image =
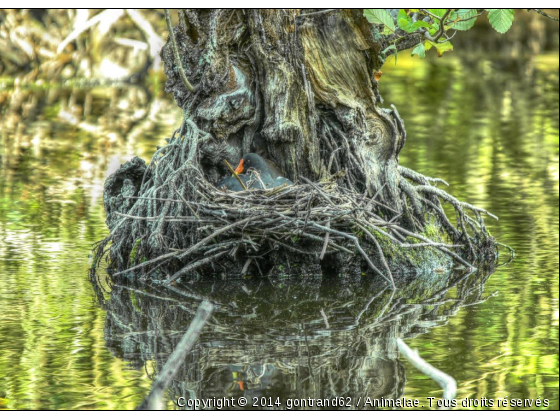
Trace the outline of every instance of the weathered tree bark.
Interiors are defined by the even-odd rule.
[[[372,195],[377,194],[399,212],[402,207],[398,155],[406,139],[402,122],[395,111],[380,108],[380,97],[374,75],[383,63],[378,55],[383,43],[373,41],[371,25],[356,11],[336,11],[317,13],[293,10],[190,10],[181,11],[180,23],[174,30],[187,78],[195,85],[195,93],[189,92],[181,80],[169,40],[162,53],[168,79],[167,89],[174,94],[178,104],[190,114],[199,127],[212,134],[214,141],[202,147],[206,163],[205,170],[210,179],[216,181],[218,175],[228,173],[221,161],[225,157],[235,160],[259,145],[251,143],[258,131],[264,139],[264,151],[281,166],[288,177],[295,180],[301,175],[314,180],[345,169],[347,187]],[[220,168],[219,174],[212,170],[217,164]]]
[[[255,264],[260,274],[279,272],[284,266],[307,267],[303,274],[333,269],[355,273],[371,272],[395,287],[392,271],[424,265],[434,269],[451,266],[450,259],[472,270],[474,266],[466,260],[486,252],[489,260],[495,258],[495,247],[480,215],[490,213],[460,201],[433,185],[442,182],[400,166],[397,159],[406,139],[404,125],[395,108],[382,108],[377,79],[387,45],[392,41],[402,50],[410,45],[384,36],[364,19],[361,11],[333,10],[179,10],[179,24],[173,28],[166,12],[172,34],[161,53],[168,79],[166,86],[184,112],[182,128],[174,133],[167,146],[157,151],[138,183],[124,167],[107,181],[105,202],[111,236],[101,243],[96,254],[101,257],[107,244],[112,241],[110,256],[120,275],[137,271],[147,276],[161,269],[167,286],[204,265],[222,264],[222,271],[244,275]],[[286,189],[238,195],[215,188],[216,182],[230,172],[224,160],[235,164],[244,154],[256,151],[274,160],[296,185]],[[440,201],[451,204],[457,212],[457,228],[447,218]],[[225,268],[225,261],[233,261],[233,265]]]

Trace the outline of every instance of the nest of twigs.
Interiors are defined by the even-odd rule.
[[[338,181],[345,173],[338,173],[320,182],[313,182],[303,177],[294,185],[285,185],[267,190],[247,190],[239,192],[218,189],[206,179],[199,166],[199,144],[212,140],[189,120],[185,120],[181,130],[177,130],[166,146],[158,150],[147,167],[138,157],[126,164],[106,182],[105,203],[110,236],[96,245],[96,265],[107,255],[114,277],[132,275],[171,284],[184,275],[205,269],[239,275],[256,268],[263,275],[271,255],[280,253],[308,257],[306,261],[320,263],[333,255],[346,257],[347,262],[361,261],[360,269],[377,274],[394,287],[393,271],[407,255],[419,255],[427,249],[449,261],[454,261],[472,270],[474,266],[466,260],[468,253],[474,254],[490,240],[480,215],[486,211],[461,202],[430,184],[431,179],[405,168],[401,169],[401,176],[416,183],[405,181],[408,189],[432,211],[430,223],[438,228],[421,230],[401,222],[402,214],[373,198],[341,186]],[[440,199],[451,203],[457,211],[458,227],[454,227],[447,219],[441,206]],[[466,215],[467,208],[474,213],[475,218]]]

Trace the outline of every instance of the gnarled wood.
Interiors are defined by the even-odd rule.
[[[146,277],[158,270],[165,274],[164,286],[179,280],[181,273],[235,259],[225,271],[247,273],[249,269],[279,274],[286,261],[292,260],[308,274],[333,269],[358,274],[370,271],[394,287],[392,270],[413,270],[419,266],[449,267],[451,259],[473,271],[472,260],[483,254],[489,260],[495,259],[495,246],[482,221],[484,210],[465,204],[430,184],[439,181],[399,166],[398,157],[406,139],[404,124],[394,106],[383,109],[375,75],[383,61],[380,50],[389,41],[357,11],[330,10],[319,13],[296,10],[191,10],[179,11],[179,25],[173,28],[175,42],[169,41],[161,52],[168,78],[166,86],[184,111],[183,125],[154,156],[140,184],[118,172],[108,195],[109,208],[119,212],[108,216],[113,226],[111,236],[98,247],[99,257],[111,239],[111,257],[120,274],[138,273]],[[274,160],[295,184],[266,191],[227,192],[214,187],[220,177],[231,173],[225,161],[235,163],[243,154],[256,151]],[[441,199],[455,208],[459,225],[454,227],[443,212]],[[185,77],[193,86],[192,93],[184,81]],[[328,251],[334,258],[322,258]]]

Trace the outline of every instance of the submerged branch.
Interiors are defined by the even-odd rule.
[[[199,307],[195,317],[179,343],[156,378],[152,386],[150,393],[138,408],[141,410],[156,410],[163,409],[163,396],[166,389],[170,386],[172,381],[185,361],[185,357],[193,347],[201,332],[213,312],[214,305],[207,301],[203,301]]]
[[[453,377],[437,369],[428,363],[422,358],[419,355],[417,351],[413,350],[401,339],[397,337],[397,344],[400,352],[413,366],[436,382],[443,390],[443,398],[447,400],[451,400],[455,398],[457,390],[457,384]]]

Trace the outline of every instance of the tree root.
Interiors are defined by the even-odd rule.
[[[398,184],[412,209],[413,225],[402,226],[403,213],[384,202],[342,186],[344,177],[338,173],[318,183],[301,176],[302,182],[266,190],[248,190],[237,192],[220,190],[208,181],[200,169],[200,149],[211,137],[195,125],[187,116],[181,128],[174,133],[168,144],[157,151],[137,184],[126,179],[117,185],[113,180],[105,199],[111,236],[97,244],[95,261],[98,266],[103,258],[108,258],[116,279],[128,274],[148,281],[151,277],[171,288],[184,274],[207,269],[211,265],[223,266],[224,259],[242,259],[244,275],[250,268],[250,263],[270,253],[280,251],[305,255],[320,261],[327,254],[343,253],[361,257],[369,269],[394,289],[395,284],[391,267],[399,264],[399,255],[429,247],[448,256],[471,271],[476,269],[468,260],[467,255],[475,258],[481,248],[490,242],[481,215],[495,216],[485,210],[460,201],[430,184],[445,181],[424,176],[407,168],[400,168],[401,179]],[[444,213],[440,199],[451,204],[457,212],[458,227],[453,226]],[[436,227],[430,234],[426,231],[428,224]],[[468,217],[466,210],[473,212],[476,218]]]

